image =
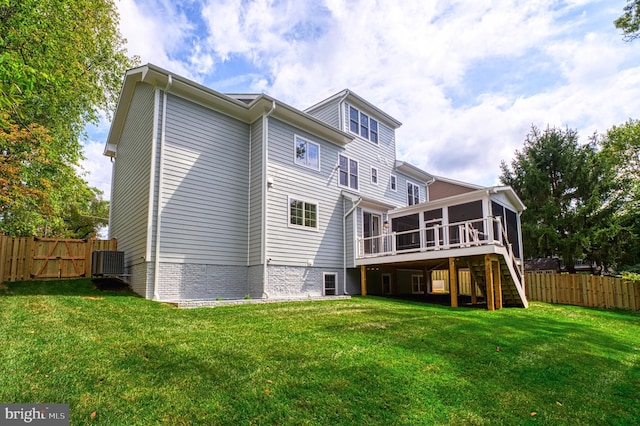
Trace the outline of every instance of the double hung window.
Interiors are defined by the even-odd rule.
[[[347,157],[343,155],[339,155],[339,182],[340,186],[345,186],[357,190],[358,188],[358,162]]]

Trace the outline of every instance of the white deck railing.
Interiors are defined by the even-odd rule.
[[[418,229],[396,232],[371,237],[357,238],[358,247],[357,254],[358,259],[393,255],[423,251],[432,251],[486,245],[498,245],[506,247],[511,258],[513,258],[513,250],[507,239],[500,217],[488,217],[486,218],[441,225],[437,221],[433,221]]]

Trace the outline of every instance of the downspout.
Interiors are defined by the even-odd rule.
[[[248,159],[249,157],[248,166],[248,203],[247,207],[248,211],[247,222],[247,266],[250,267],[251,243],[251,231],[250,233],[251,225],[251,197],[252,175],[252,126],[250,123],[249,128],[249,148]]]
[[[276,108],[276,103],[274,99],[272,102],[272,108],[263,116],[263,136],[262,159],[263,163],[262,178],[262,209],[261,213],[262,227],[262,257],[263,269],[262,282],[263,294],[266,294],[265,290],[268,282],[267,277],[268,272],[267,263],[267,226],[266,214],[267,204],[267,186],[268,152],[268,141],[269,137],[268,133],[269,129],[268,123],[268,119],[275,110]]]
[[[344,294],[346,295],[348,294],[347,290],[346,261],[347,263],[346,242],[346,221],[347,217],[355,211],[362,201],[362,197],[360,197],[348,212],[343,215],[343,268]],[[343,199],[343,211],[345,210],[344,203],[344,196]],[[354,245],[354,251],[356,250],[355,243]]]
[[[167,84],[163,93],[163,100],[161,130],[159,145],[159,158],[158,181],[158,192],[156,210],[156,232],[155,245],[154,268],[153,290],[154,300],[159,300],[159,294],[157,288],[160,264],[159,257],[160,257],[161,219],[162,189],[164,178],[163,180],[164,162],[164,149],[166,133],[166,116],[168,91],[172,84],[172,76],[169,74]]]

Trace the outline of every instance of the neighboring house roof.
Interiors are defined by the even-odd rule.
[[[471,190],[486,189],[486,187],[465,182],[459,181],[452,179],[433,175],[431,181],[426,183],[430,184],[429,185],[437,181],[438,181],[454,185],[461,186],[467,188]]]
[[[324,100],[319,102],[304,110],[306,112],[311,112],[325,105],[338,99],[345,100],[353,105],[362,109],[367,109],[373,111],[375,111],[378,119],[382,119],[388,125],[394,129],[396,129],[402,125],[400,121],[394,118],[352,91],[348,89],[345,89]]]
[[[559,259],[555,258],[537,258],[535,259],[525,260],[524,264],[525,268],[525,271],[532,271],[551,270],[556,271],[560,270],[560,264]]]
[[[286,122],[296,125],[305,130],[338,145],[344,146],[355,139],[353,135],[339,130],[320,120],[293,107],[264,94],[244,96],[239,100],[231,96],[223,94],[151,64],[147,64],[127,71],[106,145],[104,155],[114,157],[116,153],[116,148],[120,140],[130,103],[137,83],[143,82],[203,105],[214,108],[221,113],[226,114],[247,123],[251,123],[264,114],[271,112],[272,116]]]

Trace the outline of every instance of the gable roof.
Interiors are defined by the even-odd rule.
[[[374,111],[378,119],[382,120],[391,128],[396,129],[402,125],[401,122],[388,114],[369,102],[352,91],[348,89],[345,89],[319,102],[304,110],[306,112],[311,112],[323,106],[336,100],[341,100],[338,102],[346,101],[361,109],[372,111]]]
[[[130,103],[137,83],[143,82],[173,94],[210,108],[244,122],[251,123],[266,113],[271,112],[271,116],[295,125],[308,132],[338,145],[343,146],[354,140],[354,136],[333,127],[326,123],[287,104],[264,94],[255,95],[251,94],[244,96],[238,95],[228,96],[188,79],[151,64],[128,70],[125,75],[117,106],[106,143],[104,154],[113,157],[121,137]]]

